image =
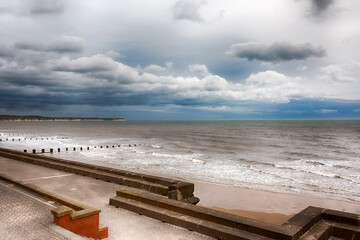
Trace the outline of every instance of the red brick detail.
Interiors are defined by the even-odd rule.
[[[73,220],[71,220],[70,214],[60,217],[58,217],[54,216],[54,222],[61,227],[62,227],[76,234],[87,237],[95,239],[100,239],[107,238],[108,236],[108,229],[105,229],[101,231],[99,231],[99,215],[98,213],[93,215]]]

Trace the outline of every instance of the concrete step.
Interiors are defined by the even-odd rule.
[[[322,239],[329,239],[333,240],[338,239],[360,239],[360,228],[352,225],[333,222],[326,220],[321,220],[314,225],[304,234],[299,238],[299,240]]]
[[[332,229],[330,224],[323,220],[321,220],[316,224],[312,227],[312,228],[299,238],[299,240],[322,239],[328,239],[331,237],[332,233]]]
[[[204,221],[209,222],[226,227],[231,229],[244,231],[261,236],[276,239],[291,239],[297,229],[290,227],[286,228],[279,226],[231,214],[220,211],[190,204],[188,203],[177,201],[164,197],[140,190],[123,187],[117,191],[116,197],[110,199],[110,205],[125,208],[131,211],[137,212],[162,221],[164,217],[162,213],[164,211],[169,211],[174,215],[185,216],[191,218],[198,219],[198,221]],[[177,221],[171,219],[171,223],[180,226]],[[156,209],[156,212],[147,212],[147,209]],[[137,203],[137,205],[132,205],[128,203]],[[126,199],[130,201],[122,200]]]
[[[145,203],[130,199],[118,196],[116,196],[110,200],[112,205],[118,207],[143,215],[156,219],[160,221],[175,225],[181,227],[185,228],[191,231],[195,231],[199,233],[219,239],[226,240],[253,239],[262,240],[273,239],[238,229],[229,227],[209,221],[193,217],[166,209],[151,205]]]
[[[336,223],[332,223],[333,236],[336,237],[346,239],[360,239],[360,227],[352,225],[340,223],[334,222]]]

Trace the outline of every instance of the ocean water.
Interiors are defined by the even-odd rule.
[[[356,202],[360,202],[360,121],[354,120],[314,121],[307,121],[163,121],[91,122],[0,122],[0,147],[30,151],[35,148],[38,152],[43,148],[48,152],[51,147],[55,149],[53,154],[45,153],[45,155],[80,161],[105,165],[117,166],[134,170],[143,170],[172,177],[219,183],[253,189],[285,193],[295,193]],[[79,147],[86,148],[89,145],[90,150],[79,151]],[[57,148],[61,148],[61,152],[57,153]],[[67,146],[69,151],[64,151]],[[78,148],[74,152],[73,147]]]

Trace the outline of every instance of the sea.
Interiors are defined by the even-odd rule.
[[[0,122],[0,147],[30,152],[34,149],[37,153],[72,160],[128,169],[134,171],[144,171],[169,177],[215,183],[251,189],[283,193],[290,193],[321,197],[353,202],[360,202],[360,120],[293,120],[259,121],[133,121],[117,122],[109,121],[57,122],[53,121],[39,122]],[[50,154],[50,148],[55,149]],[[46,153],[41,153],[43,148]]]

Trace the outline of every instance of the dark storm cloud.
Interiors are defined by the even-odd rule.
[[[6,46],[0,45],[0,58],[11,58],[15,56],[15,55],[12,48]]]
[[[60,14],[64,12],[65,6],[64,2],[61,0],[32,0],[30,3],[30,13],[36,15],[55,15]]]
[[[50,52],[67,53],[80,53],[84,50],[85,46],[85,40],[81,38],[73,36],[62,36],[53,40],[47,45],[42,44],[34,42],[19,42],[15,44],[15,47],[19,49],[38,51]]]
[[[7,68],[0,71],[0,82],[4,83],[5,82],[11,83],[12,85],[25,86],[33,85],[36,86],[51,86],[55,83],[54,82],[49,80],[46,76],[48,74],[43,70],[45,69],[40,69],[32,67],[28,67],[24,68],[17,68],[7,69]]]
[[[311,11],[312,13],[318,15],[316,14],[320,14],[328,10],[331,5],[335,3],[335,0],[311,0],[311,6],[312,4]]]
[[[250,42],[245,43],[240,43],[232,45],[230,49],[227,53],[232,56],[239,58],[244,58],[250,61],[255,60],[263,61],[268,62],[276,62],[296,60],[303,60],[312,57],[321,57],[326,56],[326,51],[321,47],[315,47],[308,43],[304,44],[293,44],[289,42],[278,42],[268,45],[258,43]]]
[[[15,47],[19,49],[29,50],[38,51],[45,51],[46,49],[44,45],[38,43],[32,42],[19,42],[15,44]]]
[[[62,36],[54,40],[49,44],[48,49],[48,50],[62,53],[66,52],[71,53],[71,52],[76,53],[82,52],[84,50],[85,46],[85,40],[81,38],[73,36]]]

